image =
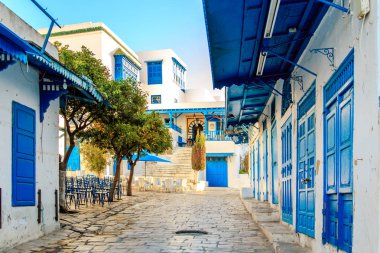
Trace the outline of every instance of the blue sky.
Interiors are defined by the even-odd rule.
[[[211,89],[212,85],[206,32],[203,11],[202,0],[37,0],[53,17],[58,18],[58,23],[61,25],[92,21],[93,22],[103,22],[121,38],[128,45],[136,52],[146,50],[171,48],[188,64],[188,83],[191,88],[200,87]],[[36,29],[49,26],[50,20],[29,0],[0,0],[9,8]]]

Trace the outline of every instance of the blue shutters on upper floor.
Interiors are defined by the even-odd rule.
[[[12,206],[35,206],[36,177],[36,133],[35,112],[34,110],[16,102],[13,102],[12,107],[12,112],[13,116],[12,123]]]
[[[156,61],[154,62],[148,62],[147,64],[148,80],[148,84],[162,84],[162,61]]]
[[[282,220],[290,224],[294,223],[293,222],[293,218],[292,197],[292,149],[292,117],[289,118],[282,127],[281,131],[282,133],[281,137],[282,151],[282,166],[281,170],[282,180]]]

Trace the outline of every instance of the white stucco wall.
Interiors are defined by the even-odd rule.
[[[80,51],[83,45],[90,49],[95,55],[109,70],[113,79],[115,75],[115,67],[114,54],[117,49],[121,49],[127,57],[139,67],[141,67],[141,64],[136,53],[130,48],[109,28],[104,24],[100,22],[95,23],[89,22],[67,25],[66,25],[61,28],[55,27],[52,31],[52,35],[49,40],[51,42],[59,41],[63,45],[69,45],[69,48],[75,51]],[[42,34],[46,34],[49,28],[43,28],[38,30]],[[89,31],[84,31],[87,29],[95,29],[95,28],[99,30]],[[59,32],[64,34],[56,35]]]
[[[169,105],[173,104],[176,99],[178,103],[183,102],[184,93],[181,89],[173,80],[173,57],[178,61],[186,68],[186,65],[183,61],[173,50],[169,49],[162,49],[164,50],[145,51],[137,53],[139,57],[142,64],[142,68],[140,72],[140,79],[142,83],[142,87],[149,95],[147,99],[149,104],[151,102],[150,97],[152,95],[161,95],[161,101],[162,105]],[[162,61],[162,84],[158,84],[148,85],[147,68],[147,61]],[[186,77],[187,73],[185,72],[184,78],[186,83]]]
[[[354,209],[353,214],[353,252],[379,252],[379,227],[380,222],[379,201],[379,108],[378,100],[379,94],[379,53],[378,48],[379,20],[377,16],[379,8],[377,1],[371,1],[371,11],[365,20],[358,20],[355,15],[347,15],[331,7],[311,40],[303,55],[298,63],[318,74],[317,78],[301,70],[296,70],[295,74],[303,76],[303,82],[305,92],[316,80],[316,102],[315,106],[316,124],[316,160],[315,183],[315,239],[299,233],[301,243],[311,248],[315,252],[327,253],[332,252],[337,252],[337,248],[328,244],[322,245],[322,239],[323,217],[322,213],[323,203],[323,180],[324,176],[323,141],[323,88],[334,72],[331,68],[325,56],[310,53],[308,49],[315,48],[331,47],[335,48],[335,66],[337,67],[353,48],[354,50],[354,117],[353,150]],[[281,181],[281,127],[292,114],[292,133],[293,165],[292,184],[293,196],[293,225],[289,226],[294,230],[296,222],[296,202],[297,134],[297,103],[305,93],[297,84],[293,83],[292,88],[294,102],[285,114],[281,118],[281,98],[276,96],[276,123],[278,140],[277,144],[278,156],[278,174]],[[268,118],[268,143],[269,201],[272,199],[271,173],[270,136],[271,124]],[[259,137],[261,146],[260,154],[262,154],[262,126],[263,116],[260,120],[260,134],[253,138],[251,144]],[[272,97],[268,103],[264,113],[270,116],[269,107]],[[282,83],[280,80],[275,87],[282,91]],[[359,2],[355,0],[353,7]],[[281,198],[278,207],[281,206]],[[261,155],[261,165],[263,164]]]
[[[33,239],[59,228],[59,223],[55,221],[55,195],[54,191],[58,188],[58,115],[59,107],[58,100],[52,101],[48,110],[44,116],[45,118],[42,124],[39,120],[39,72],[29,65],[29,72],[26,66],[17,62],[17,63],[0,72],[0,132],[2,136],[2,140],[0,143],[0,173],[1,177],[0,184],[0,188],[2,188],[2,209],[1,216],[3,225],[0,231],[0,251],[5,248]],[[12,101],[15,101],[35,110],[36,114],[36,199],[37,202],[37,190],[41,188],[42,194],[42,205],[43,211],[41,224],[37,224],[37,206],[17,207],[12,207]]]

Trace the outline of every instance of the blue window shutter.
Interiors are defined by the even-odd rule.
[[[12,130],[12,206],[35,206],[36,177],[35,161],[36,157],[36,134],[35,111],[32,109],[13,101],[12,108],[13,115]]]
[[[160,61],[158,62],[148,62],[148,84],[162,84],[162,62]]]

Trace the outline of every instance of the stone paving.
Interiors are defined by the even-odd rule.
[[[7,252],[118,252],[139,252],[143,253],[150,252],[255,252],[266,253],[273,252],[271,245],[253,221],[250,215],[246,210],[240,199],[237,191],[226,189],[210,189],[201,193],[138,193],[133,197],[125,197],[120,201],[109,206],[86,208],[80,209],[79,213],[61,215],[62,229],[39,239],[21,245]],[[208,232],[208,234],[197,235],[191,234],[175,234],[179,230],[200,230]]]

